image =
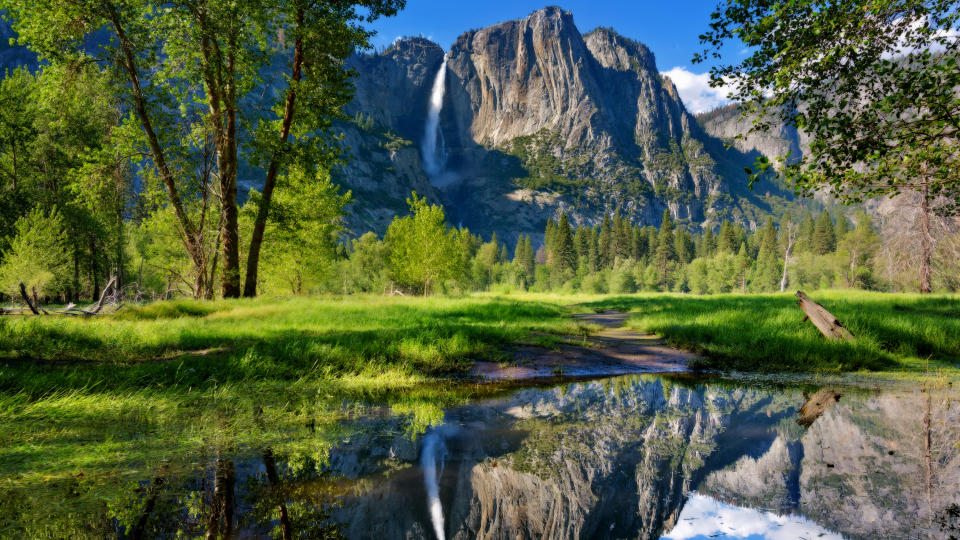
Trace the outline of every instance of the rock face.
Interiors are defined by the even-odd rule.
[[[394,200],[366,199],[369,190],[401,200],[412,188],[445,205],[451,222],[512,241],[518,233],[540,235],[547,220],[567,211],[575,223],[597,224],[605,214],[620,212],[636,222],[657,224],[666,208],[674,217],[695,227],[729,218],[751,225],[766,213],[771,198],[787,196],[777,189],[762,195],[748,191],[742,168],[754,161],[748,150],[725,148],[721,140],[705,131],[683,105],[673,84],[659,74],[649,48],[603,27],[582,35],[569,12],[550,6],[525,18],[461,34],[448,53],[445,100],[439,124],[449,158],[446,167],[457,180],[442,189],[430,186],[416,151],[423,139],[428,97],[444,54],[438,46],[421,38],[399,41],[382,54],[354,57],[357,93],[349,113],[369,118],[366,129],[357,130],[356,122],[345,130],[356,159],[338,177],[346,187],[362,189],[356,198],[364,213],[353,221],[355,230],[367,225],[382,230],[392,213],[406,210]],[[384,152],[383,132],[393,133],[403,138],[409,151]]]
[[[771,159],[782,157],[792,161],[803,155],[808,149],[809,141],[807,136],[793,127],[784,125],[778,123],[766,132],[749,133],[751,126],[750,119],[741,117],[740,111],[734,103],[697,116],[698,120],[706,132],[746,154],[764,155]]]
[[[692,492],[738,507],[769,512],[776,528],[782,520],[775,517],[795,515],[848,538],[948,537],[960,531],[960,496],[953,487],[960,481],[960,454],[956,446],[960,416],[955,392],[939,390],[846,395],[806,428],[797,422],[799,408],[806,399],[798,390],[776,391],[707,384],[695,388],[668,384],[664,380],[638,378],[570,385],[564,389],[520,391],[507,400],[449,411],[441,431],[448,449],[439,483],[446,538],[659,538],[676,527]],[[424,477],[415,464],[417,451],[399,437],[376,444],[366,437],[334,452],[330,464],[348,477],[368,479],[371,489],[346,499],[333,516],[350,538],[432,538],[431,519],[425,505]],[[381,455],[384,469],[368,468]],[[362,471],[352,464],[362,461],[369,465]],[[705,529],[701,536],[719,536]]]

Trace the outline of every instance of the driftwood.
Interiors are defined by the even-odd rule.
[[[35,288],[33,291],[33,299],[28,295],[24,283],[19,283],[21,295],[29,308],[34,315],[49,314],[54,314],[74,316],[93,316],[98,314],[102,309],[109,292],[115,284],[117,279],[114,275],[111,278],[102,291],[101,295],[97,303],[84,309],[78,308],[73,302],[59,310],[46,310],[39,307]]]
[[[801,291],[797,291],[796,296],[799,300],[798,305],[803,310],[806,315],[805,320],[809,319],[818,329],[823,335],[829,339],[834,339],[853,340],[854,336],[846,329],[840,321],[822,306],[812,300]]]

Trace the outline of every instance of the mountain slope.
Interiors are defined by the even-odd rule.
[[[606,213],[620,212],[636,222],[657,224],[665,208],[677,219],[699,226],[731,218],[753,226],[786,194],[773,187],[769,195],[747,191],[742,167],[753,163],[754,153],[726,147],[720,139],[709,135],[683,105],[673,84],[658,73],[652,53],[644,45],[603,28],[581,35],[570,13],[551,6],[522,19],[464,33],[449,50],[439,139],[445,143],[449,185],[430,186],[417,151],[423,140],[430,90],[443,61],[443,50],[422,38],[401,41],[382,54],[355,57],[357,96],[349,113],[366,119],[367,129],[360,129],[358,121],[344,130],[356,157],[337,178],[348,187],[363,189],[356,198],[360,211],[351,224],[357,233],[368,228],[382,230],[393,213],[404,209],[388,199],[414,189],[446,205],[451,222],[468,226],[472,231],[513,239],[519,233],[540,235],[546,220],[567,211],[575,223],[598,223]],[[402,150],[384,152],[384,133],[394,133],[406,142]]]

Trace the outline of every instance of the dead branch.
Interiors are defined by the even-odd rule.
[[[116,276],[112,276],[108,283],[104,288],[102,292],[99,300],[95,306],[92,307],[94,309],[88,308],[91,314],[96,314],[100,312],[103,306],[105,299],[112,287],[116,284],[117,278]]]
[[[26,287],[23,283],[19,283],[19,288],[21,295],[23,299],[31,311],[35,315],[40,315],[41,313],[37,308],[32,302],[27,292]]]
[[[33,288],[33,299],[27,293],[26,286],[21,282],[20,289],[21,295],[29,308],[34,315],[47,315],[52,314],[74,316],[93,316],[98,314],[102,309],[106,299],[112,287],[116,284],[117,276],[112,276],[108,283],[104,288],[97,303],[85,309],[78,308],[73,302],[59,310],[47,310],[39,307],[35,288]]]

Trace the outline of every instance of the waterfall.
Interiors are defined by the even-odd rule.
[[[445,83],[447,67],[447,55],[445,55],[432,87],[422,147],[423,166],[425,171],[435,185],[443,185],[450,182],[449,175],[445,174],[446,156],[445,142],[439,125],[440,115],[443,108],[445,89]]]
[[[437,430],[433,430],[423,438],[423,444],[421,454],[421,465],[424,475],[424,479],[427,495],[427,502],[432,523],[438,540],[445,540],[443,511],[439,496],[439,477],[442,472],[447,451],[442,435]]]

